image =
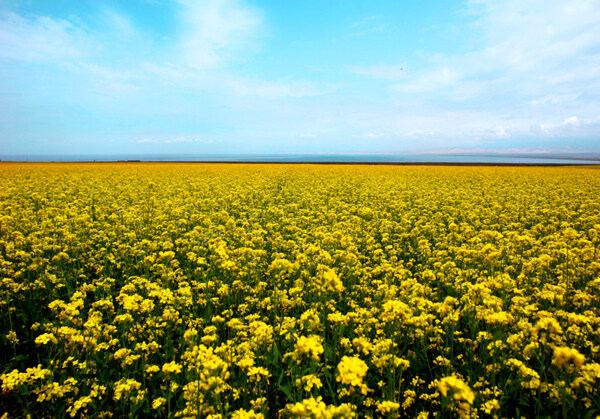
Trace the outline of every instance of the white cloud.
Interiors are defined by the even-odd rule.
[[[177,136],[175,137],[159,139],[161,138],[143,138],[131,141],[132,143],[141,144],[205,144],[211,144],[217,142],[212,138],[208,138],[189,136]]]
[[[12,91],[27,93],[31,99],[23,106],[15,94],[1,97],[0,109],[15,113],[36,102],[45,91],[47,104],[74,105],[92,115],[109,114],[117,124],[132,129],[124,122],[140,116],[142,134],[132,133],[135,144],[170,144],[173,149],[188,144],[208,144],[214,140],[193,133],[205,130],[202,126],[233,126],[236,133],[219,133],[219,140],[229,145],[234,140],[286,146],[281,139],[289,138],[292,144],[317,144],[323,148],[382,147],[395,151],[416,147],[484,147],[501,144],[510,147],[527,140],[541,138],[543,145],[565,143],[559,139],[584,138],[591,145],[600,137],[600,21],[598,0],[544,1],[486,0],[467,4],[478,36],[477,47],[466,53],[404,56],[391,56],[386,64],[376,59],[372,65],[346,67],[351,73],[384,81],[390,90],[381,93],[375,83],[360,85],[355,78],[340,87],[289,77],[260,77],[264,63],[243,63],[263,47],[263,38],[268,34],[267,15],[242,0],[170,0],[163,4],[176,5],[170,33],[165,38],[137,27],[135,17],[114,9],[97,9],[94,16],[35,17],[0,11],[0,74]],[[376,30],[386,22],[378,16],[345,27],[346,37]],[[193,134],[163,129],[173,121]],[[160,137],[141,138],[152,129],[164,134]],[[297,138],[314,138],[315,132],[323,141],[302,141]],[[27,61],[27,65],[13,66],[12,60]],[[311,71],[312,77],[323,77],[321,72]]]
[[[507,138],[508,134],[506,128],[502,126],[497,126],[497,127],[486,129],[477,129],[473,131],[473,134],[478,137],[499,138]]]
[[[61,76],[73,80],[75,74],[79,83],[94,94],[77,100],[107,103],[107,101],[148,101],[142,107],[160,108],[165,101],[157,100],[156,96],[216,94],[220,97],[260,97],[268,99],[312,96],[320,94],[321,89],[312,83],[292,80],[270,80],[239,73],[232,68],[242,58],[260,49],[261,39],[267,31],[261,12],[240,0],[176,0],[178,21],[173,41],[155,42],[151,33],[146,33],[137,26],[133,18],[116,9],[103,8],[95,15],[86,17],[87,27],[78,16],[60,19],[41,16],[26,17],[13,12],[0,11],[0,59],[41,62],[60,67]],[[156,91],[156,86],[161,86],[160,91]]]
[[[558,105],[569,105],[575,103],[581,95],[581,93],[573,93],[571,94],[564,94],[560,95],[556,94],[551,94],[536,98],[528,102],[529,105],[538,106],[542,106],[551,105],[549,106]]]
[[[509,97],[527,102],[550,96],[564,99],[576,97],[585,89],[592,89],[594,94],[600,94],[597,68],[600,57],[600,17],[598,1],[589,0],[555,1],[479,0],[469,2],[469,9],[477,18],[475,25],[486,45],[481,49],[459,55],[440,54],[430,57],[429,69],[405,79],[395,87],[404,92],[440,94],[447,100],[469,100],[486,98],[493,107],[497,103],[489,100]]]
[[[456,154],[460,155],[465,154],[537,154],[535,155],[544,154],[551,154],[556,152],[555,150],[551,149],[535,147],[522,147],[500,148],[484,148],[480,147],[466,148],[454,147],[456,148],[442,149],[428,150],[416,152],[415,154],[435,155],[440,154],[445,155],[452,154]]]
[[[400,79],[404,77],[406,73],[404,69],[407,66],[404,64],[393,65],[379,64],[368,66],[355,66],[350,68],[350,71],[353,73],[371,78],[390,80],[394,81]]]
[[[434,136],[436,132],[429,130],[413,130],[415,131],[410,131],[406,133],[407,138],[408,137],[421,138],[429,138]]]
[[[352,29],[357,28],[362,28],[366,26],[369,27],[375,22],[378,22],[381,18],[380,16],[374,15],[372,16],[367,16],[357,21],[351,22],[348,26],[348,28]]]
[[[401,84],[395,85],[394,88],[399,91],[409,93],[436,92],[445,91],[448,89],[456,89],[463,76],[460,72],[455,69],[445,67],[431,71],[425,74],[412,79],[413,80]]]
[[[232,59],[234,55],[256,47],[256,41],[263,35],[264,29],[263,19],[259,11],[237,0],[206,0],[202,1],[188,0],[177,0],[182,7],[181,18],[186,25],[180,43],[185,63],[195,68],[202,69],[219,67],[223,65],[225,61]]]
[[[222,86],[227,88],[230,92],[240,96],[254,96],[266,98],[297,97],[314,96],[320,94],[320,90],[311,83],[303,82],[294,82],[270,81],[257,78],[246,77],[233,74],[225,74],[221,73],[217,75],[217,79]]]
[[[360,20],[354,22],[349,25],[348,28],[351,32],[346,36],[353,37],[358,37],[366,35],[372,33],[382,32],[389,28],[387,24],[383,23],[383,20],[381,16],[368,16]]]
[[[581,119],[576,116],[570,116],[562,121],[555,123],[543,123],[536,126],[532,127],[532,131],[536,134],[541,134],[544,136],[554,138],[580,138],[591,137],[596,139],[600,137],[600,117],[589,119]]]
[[[215,142],[215,140],[211,138],[207,139],[203,138],[193,138],[180,136],[180,137],[169,138],[164,140],[163,143],[168,144],[183,144],[181,143],[190,144],[194,143],[201,144],[210,144]]]
[[[94,47],[92,40],[88,37],[84,29],[65,19],[57,19],[44,16],[40,16],[28,19],[13,12],[0,11],[0,58],[27,61],[49,61],[79,59],[87,56]]]
[[[183,137],[175,137],[177,138],[172,138],[164,140],[165,145],[166,144],[179,143],[188,143],[192,141]]]
[[[129,38],[135,36],[139,33],[139,29],[137,29],[129,17],[115,10],[105,9],[102,14],[102,20],[111,28],[111,32],[116,32],[120,35],[123,35]]]
[[[420,114],[422,122],[406,120],[403,126],[409,137],[420,137],[432,127],[444,137],[452,136],[481,141],[501,143],[511,139],[515,141],[536,138],[592,139],[600,134],[598,118],[600,114],[600,2],[596,0],[547,1],[537,0],[478,0],[467,2],[467,11],[480,38],[480,48],[461,54],[416,55],[417,63],[410,63],[413,70],[404,72],[403,77],[390,70],[395,67],[382,64],[350,69],[355,73],[389,80],[391,89],[396,91],[402,103],[412,103],[415,110],[408,108],[409,113],[425,112],[429,103],[429,114]],[[578,119],[568,118],[576,114]]]

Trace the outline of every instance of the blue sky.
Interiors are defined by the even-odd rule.
[[[513,152],[600,152],[600,0],[472,0],[468,1],[414,0],[346,1],[145,0],[0,0],[0,154],[163,153],[390,153],[492,151]]]

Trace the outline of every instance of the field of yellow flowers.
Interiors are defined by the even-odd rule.
[[[10,417],[94,417],[149,416],[230,418],[299,417],[596,417],[600,412],[600,167],[486,167],[124,163],[32,164],[0,163],[0,414]]]

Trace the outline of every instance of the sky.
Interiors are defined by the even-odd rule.
[[[377,0],[287,0],[0,0],[0,155],[87,154],[368,153],[521,152],[600,152],[600,0]]]

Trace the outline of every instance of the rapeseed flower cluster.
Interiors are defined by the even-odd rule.
[[[567,417],[592,417],[600,411],[600,175],[597,167],[470,167],[109,163],[97,164],[0,164],[0,379],[2,390],[0,412],[10,417],[118,417],[125,416],[235,418],[288,417],[537,417],[558,412]]]
[[[352,357],[344,356],[338,365],[338,374],[336,380],[343,384],[350,386],[352,391],[355,387],[360,389],[360,390],[365,396],[368,390],[367,386],[363,383],[363,379],[367,373],[368,367],[366,363],[361,359],[357,357]]]

